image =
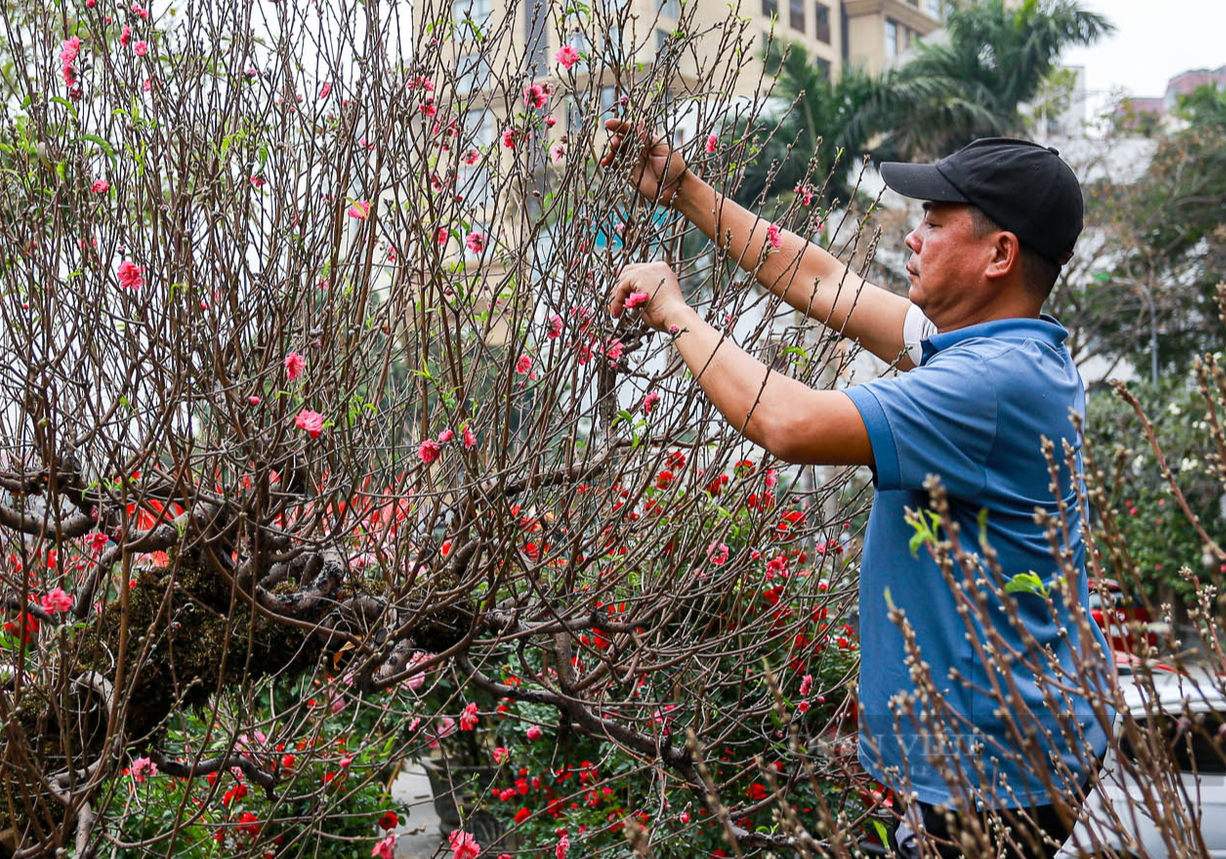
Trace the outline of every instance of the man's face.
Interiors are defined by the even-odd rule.
[[[927,202],[924,206],[924,219],[906,236],[906,246],[913,252],[906,267],[910,284],[909,297],[939,329],[958,327],[974,314],[978,306],[986,297],[980,288],[986,264],[990,258],[991,237],[977,235],[968,205],[953,203]]]

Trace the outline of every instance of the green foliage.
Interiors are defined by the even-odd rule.
[[[313,695],[312,718],[297,727],[296,739],[276,743],[261,731],[232,737],[201,715],[187,711],[174,715],[165,746],[186,749],[200,736],[214,737],[201,758],[230,754],[282,778],[274,793],[267,792],[236,767],[197,777],[175,778],[160,774],[137,777],[130,766],[112,781],[113,802],[127,805],[130,813],[123,815],[122,841],[131,844],[150,840],[161,854],[205,859],[236,856],[331,857],[338,859],[367,854],[379,831],[377,825],[390,811],[402,820],[406,810],[396,807],[387,790],[389,769],[398,763],[388,757],[407,721],[401,717],[406,691],[369,700],[355,696],[351,699],[320,681],[308,679],[268,689],[263,703],[245,715],[260,724],[276,726],[276,714]],[[148,844],[116,850],[118,857],[147,856]]]
[[[1094,525],[1104,552],[1105,573],[1129,586],[1137,585],[1154,604],[1171,592],[1189,604],[1195,597],[1193,586],[1178,573],[1183,565],[1198,573],[1218,574],[1218,569],[1203,569],[1204,548],[1197,533],[1181,512],[1163,477],[1156,457],[1140,431],[1134,409],[1106,391],[1089,398],[1086,439],[1107,479],[1107,505],[1117,511],[1117,519],[1098,518]],[[1222,487],[1210,470],[1215,452],[1205,419],[1205,399],[1183,380],[1154,387],[1142,384],[1129,386],[1151,418],[1165,459],[1195,515],[1211,537],[1221,543],[1226,537],[1226,524],[1220,502]]]
[[[1076,318],[1082,340],[1094,339],[1128,355],[1138,367],[1147,361],[1152,326],[1156,326],[1160,370],[1166,374],[1186,374],[1197,354],[1226,347],[1216,301],[1216,285],[1226,279],[1226,229],[1222,223],[1222,200],[1226,198],[1226,95],[1207,86],[1182,102],[1180,114],[1188,126],[1159,139],[1147,169],[1136,182],[1096,182],[1087,188],[1086,223],[1106,236],[1115,252],[1108,261],[1102,280],[1082,279],[1063,285],[1057,298],[1062,317]]]
[[[880,150],[908,160],[943,156],[978,137],[1021,133],[1025,125],[1018,105],[1032,100],[1054,69],[1063,48],[1091,44],[1114,29],[1104,16],[1084,10],[1075,0],[1027,0],[1019,5],[997,0],[956,5],[947,22],[948,42],[920,42],[915,60],[886,72],[868,104],[854,126],[886,133]]]
[[[800,45],[783,46],[772,40],[764,58],[768,73],[779,78],[772,95],[788,103],[787,113],[780,119],[765,119],[739,131],[762,140],[761,154],[744,166],[744,179],[735,197],[748,206],[764,196],[768,198],[794,193],[798,186],[809,185],[827,208],[839,201],[845,204],[854,196],[849,177],[868,149],[868,139],[862,128],[852,125],[853,118],[876,91],[877,82],[859,67],[850,66],[836,79],[831,79],[828,68],[814,61]]]

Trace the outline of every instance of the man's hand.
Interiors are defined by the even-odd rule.
[[[606,168],[617,162],[632,158],[631,176],[641,194],[652,202],[671,207],[688,169],[683,157],[667,140],[652,137],[641,126],[637,128],[625,120],[611,119],[606,121],[605,127],[612,134],[607,151],[600,160],[601,166]]]
[[[681,292],[676,275],[666,263],[658,262],[629,264],[618,273],[618,280],[609,298],[609,311],[613,317],[619,317],[629,306],[640,312],[642,320],[653,329],[667,331],[670,325],[677,323],[689,308]]]

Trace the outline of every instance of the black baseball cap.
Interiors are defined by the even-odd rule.
[[[1073,247],[1083,227],[1083,200],[1080,185],[1071,168],[1059,156],[1058,150],[1024,140],[1008,138],[981,138],[933,164],[883,163],[879,171],[886,185],[904,196],[936,202],[964,203],[976,206],[1001,227],[1017,235],[1019,242],[1060,266],[1071,258]]]

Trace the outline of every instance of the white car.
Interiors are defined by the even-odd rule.
[[[1117,717],[1118,752],[1108,751],[1099,784],[1090,792],[1080,819],[1056,859],[1104,856],[1145,858],[1199,856],[1226,859],[1226,678],[1206,673],[1181,674],[1156,669],[1151,678],[1121,673],[1125,702],[1131,718]]]

